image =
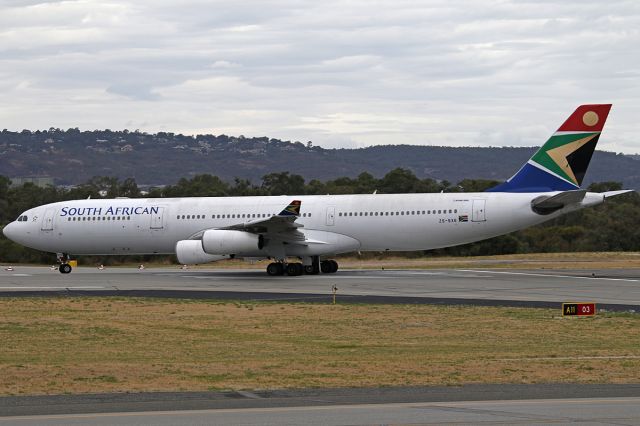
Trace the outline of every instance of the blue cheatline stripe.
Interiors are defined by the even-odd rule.
[[[561,191],[580,189],[579,187],[570,183],[532,165],[527,163],[521,170],[508,181],[487,190],[487,192],[538,192]]]

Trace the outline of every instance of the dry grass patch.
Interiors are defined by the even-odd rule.
[[[455,385],[464,383],[597,382],[640,382],[640,315],[602,314],[593,319],[560,319],[559,310],[413,305],[335,305],[186,301],[132,298],[0,299],[0,394],[24,394],[167,390],[246,389],[327,386]]]

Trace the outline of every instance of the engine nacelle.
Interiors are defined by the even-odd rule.
[[[203,249],[202,241],[198,240],[180,240],[176,245],[176,253],[178,260],[181,264],[197,264],[208,263],[225,259],[230,257],[225,255],[214,255],[206,253]]]
[[[229,230],[208,230],[204,232],[202,239],[202,247],[206,253],[213,255],[231,255],[254,254],[262,249],[263,244],[261,236],[243,231]]]

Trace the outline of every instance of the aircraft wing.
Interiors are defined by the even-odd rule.
[[[305,235],[297,230],[304,225],[295,222],[300,214],[301,200],[293,200],[290,204],[277,215],[264,219],[257,219],[217,229],[236,230],[263,235],[268,239],[275,239],[290,242],[296,242],[305,241]]]

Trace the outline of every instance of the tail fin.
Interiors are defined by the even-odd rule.
[[[505,182],[488,190],[490,192],[537,192],[562,191],[579,189],[611,107],[611,103],[597,105],[580,105],[564,123],[517,173]]]
[[[301,200],[293,200],[287,207],[278,214],[278,216],[300,216]]]

